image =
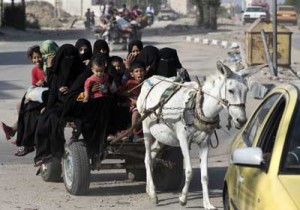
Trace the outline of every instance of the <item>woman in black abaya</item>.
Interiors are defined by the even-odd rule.
[[[115,108],[115,102],[112,96],[105,96],[98,98],[89,100],[87,103],[82,103],[78,96],[84,89],[84,83],[87,78],[93,74],[90,68],[86,68],[84,72],[80,75],[78,77],[71,87],[69,96],[66,102],[64,107],[63,118],[75,118],[81,122],[79,130],[80,130],[86,143],[89,154],[91,158],[101,155],[105,146],[108,134],[115,133],[115,127],[113,121],[113,115]],[[99,91],[99,85],[95,84],[92,91]],[[106,56],[101,54],[100,54],[92,56]],[[75,139],[71,139],[69,143],[70,143]]]
[[[52,76],[49,82],[49,96],[47,106],[39,118],[35,135],[36,147],[36,155],[34,159],[36,167],[40,165],[53,157],[60,158],[62,157],[64,150],[64,142],[65,144],[63,129],[64,131],[64,122],[61,118],[65,102],[69,94],[72,85],[77,78],[84,70],[84,66],[79,56],[78,50],[72,44],[65,44],[60,47],[54,59],[52,71]]]
[[[159,50],[155,46],[149,45],[145,47],[141,50],[141,51],[137,56],[136,60],[145,64],[146,68],[146,73],[145,78],[148,78],[154,75],[157,75],[157,70],[159,59]]]
[[[178,76],[179,77],[184,81],[191,81],[186,69],[182,68],[182,65],[179,60],[178,55],[176,50],[171,48],[165,47],[167,48],[164,48],[160,49],[159,54],[159,59],[158,66],[156,74],[161,76],[168,77],[174,77]]]
[[[75,44],[75,47],[78,49],[79,55],[82,61],[85,65],[88,65],[91,59],[93,53],[91,43],[87,39],[81,38],[82,39],[78,39]]]

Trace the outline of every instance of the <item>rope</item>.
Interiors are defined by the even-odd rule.
[[[210,141],[210,146],[214,149],[218,147],[219,145],[219,141],[218,136],[216,130],[214,130],[214,132],[216,139],[216,145],[214,145],[213,146],[212,141],[211,137],[210,140],[209,143]]]

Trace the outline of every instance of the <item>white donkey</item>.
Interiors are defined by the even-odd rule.
[[[199,87],[198,83],[194,82],[176,83],[173,78],[166,78],[158,76],[154,76],[145,81],[142,87],[140,95],[137,101],[137,107],[139,112],[142,116],[154,107],[161,102],[161,97],[167,88],[175,84],[182,87],[164,103],[162,109],[156,109],[156,111],[143,120],[143,128],[146,152],[145,154],[146,180],[146,191],[150,197],[158,203],[152,172],[153,170],[153,160],[160,149],[165,145],[180,147],[184,158],[185,172],[185,184],[179,199],[181,205],[186,205],[189,186],[192,176],[192,169],[189,150],[190,143],[196,143],[199,147],[199,152],[201,175],[201,180],[203,192],[203,201],[205,209],[216,209],[209,201],[207,164],[209,144],[210,138],[214,130],[219,124],[219,114],[222,109],[226,108],[231,116],[234,123],[237,128],[241,128],[247,120],[245,110],[246,95],[248,90],[247,86],[243,77],[232,71],[218,60],[217,64],[218,74],[213,75],[204,82],[203,86]],[[185,113],[192,110],[194,114],[193,120]],[[194,109],[189,105],[191,101],[195,104]]]

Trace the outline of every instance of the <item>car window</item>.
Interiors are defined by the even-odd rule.
[[[245,11],[250,12],[263,12],[265,11],[261,8],[257,7],[258,8],[254,7],[252,8],[247,8],[247,10]]]
[[[258,131],[260,126],[271,108],[281,95],[282,94],[274,94],[264,101],[262,105],[260,107],[256,112],[255,114],[250,120],[245,129],[243,133],[243,139],[248,147],[251,147]]]
[[[262,150],[266,168],[268,169],[269,165],[272,155],[275,141],[277,136],[277,132],[285,109],[286,103],[284,98],[283,96],[277,104],[276,102],[276,107],[275,107],[270,115],[270,116],[265,123],[256,147],[260,147]]]
[[[282,161],[280,172],[282,172],[292,174],[300,174],[300,131],[299,127],[300,123],[300,105],[298,100],[298,104],[296,106],[297,108],[293,114],[293,117],[290,124],[287,135],[283,152],[283,156]]]
[[[278,11],[295,11],[295,8],[291,7],[278,7]]]

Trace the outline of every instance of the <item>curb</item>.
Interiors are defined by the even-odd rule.
[[[186,38],[186,42],[197,43],[202,43],[204,45],[220,46],[224,48],[229,48],[229,49],[241,47],[242,46],[241,43],[237,42],[231,42],[224,40],[222,40],[210,39],[197,37],[187,36]]]

